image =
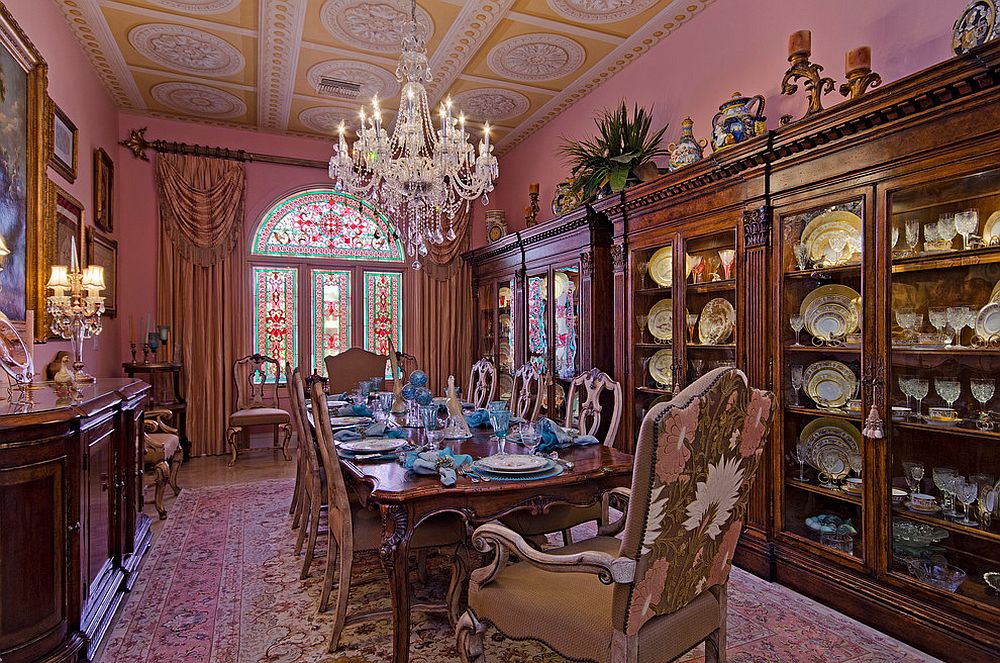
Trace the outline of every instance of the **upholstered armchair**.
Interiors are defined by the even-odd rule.
[[[279,407],[278,393],[281,371],[279,363],[276,359],[256,353],[236,360],[233,367],[233,378],[235,383],[237,399],[236,410],[230,414],[226,437],[231,452],[230,467],[235,464],[241,446],[245,448],[250,446],[246,428],[252,426],[274,426],[274,449],[279,448],[279,432],[283,438],[281,447],[285,460],[291,460],[288,449],[291,432],[289,412]]]
[[[497,373],[494,365],[488,358],[482,358],[473,365],[470,374],[466,398],[472,403],[475,408],[482,408],[487,406],[495,397],[497,389]]]
[[[166,484],[170,485],[176,497],[180,491],[177,478],[183,458],[183,454],[177,429],[165,423],[173,414],[170,410],[155,409],[144,412],[143,467],[152,471],[154,479],[154,505],[161,520],[168,516],[163,504],[163,495]]]
[[[492,562],[472,573],[467,609],[456,628],[457,645],[463,662],[485,662],[482,634],[489,624],[511,638],[539,640],[566,658],[597,663],[662,662],[673,660],[704,641],[707,661],[725,661],[727,581],[772,414],[772,394],[747,387],[745,375],[735,369],[721,368],[711,371],[668,402],[653,407],[641,423],[631,490],[618,489],[613,493],[626,504],[626,515],[591,539],[542,553],[530,546],[521,536],[497,523],[478,527],[472,541],[481,552],[493,552]],[[512,554],[520,560],[510,565]],[[622,540],[612,536],[623,531]]]

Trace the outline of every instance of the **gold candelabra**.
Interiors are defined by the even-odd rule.
[[[832,78],[822,76],[823,67],[808,60],[811,54],[811,31],[803,30],[793,33],[789,38],[789,54],[788,59],[790,66],[783,77],[781,95],[792,95],[798,90],[798,86],[794,81],[805,80],[804,86],[808,94],[808,107],[804,117],[808,117],[823,110],[821,96],[833,91],[835,82]],[[784,116],[783,121],[790,116]]]
[[[75,242],[71,242],[71,266],[53,264],[47,286],[54,293],[47,297],[46,310],[52,319],[50,327],[53,333],[72,341],[74,380],[80,382],[93,382],[95,378],[84,371],[83,352],[83,339],[99,335],[102,330],[101,316],[104,311],[104,298],[99,294],[105,287],[103,267],[94,265],[81,269],[77,263]]]
[[[530,204],[525,210],[525,224],[527,228],[537,224],[537,219],[540,209],[538,202],[539,196],[539,183],[533,183],[529,185],[529,198]]]
[[[845,70],[847,81],[839,86],[839,92],[843,96],[855,99],[865,94],[869,87],[878,87],[882,82],[880,75],[871,70],[871,48],[867,46],[863,46],[850,50],[845,55]]]

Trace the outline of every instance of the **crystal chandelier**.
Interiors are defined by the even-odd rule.
[[[344,122],[340,122],[338,143],[329,164],[329,175],[338,189],[372,202],[395,223],[399,237],[413,261],[413,269],[419,269],[421,257],[426,255],[429,245],[455,240],[453,221],[456,214],[473,199],[481,197],[485,205],[498,173],[497,159],[493,156],[487,121],[476,152],[466,132],[464,115],[455,116],[450,97],[440,106],[438,127],[431,116],[427,92],[422,82],[432,80],[424,41],[417,36],[416,1],[412,0],[409,35],[403,39],[401,56],[396,72],[397,79],[403,84],[397,116],[391,134],[385,129],[377,96],[369,113],[362,106],[356,140],[350,148],[346,143]]]

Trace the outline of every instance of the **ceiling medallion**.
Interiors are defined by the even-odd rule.
[[[530,109],[530,101],[525,95],[511,90],[495,88],[481,88],[461,92],[455,95],[454,101],[465,110],[468,118],[474,120],[492,122],[516,117],[525,113]]]
[[[195,83],[179,82],[168,82],[159,84],[153,87],[150,92],[155,100],[178,111],[198,115],[210,116],[216,118],[228,118],[240,116],[246,113],[247,108],[244,101],[232,94],[216,88]]]
[[[355,113],[347,109],[332,107],[314,107],[306,109],[299,113],[298,118],[303,125],[319,133],[329,135],[337,133],[340,122],[346,121],[345,129],[352,130],[354,125]]]
[[[624,20],[634,17],[657,4],[657,0],[547,0],[550,8],[565,18],[582,22],[597,23],[610,23]]]
[[[521,81],[542,81],[556,79],[571,74],[581,66],[585,59],[585,52],[582,46],[571,39],[559,35],[547,33],[537,33],[518,36],[505,40],[490,50],[487,59],[487,64],[494,73],[509,79]]]
[[[382,52],[398,52],[399,45],[408,34],[410,19],[410,8],[407,0],[328,0],[321,9],[321,19],[328,32],[337,39],[355,47]],[[425,10],[417,7],[417,26],[425,41],[430,39],[434,30],[433,20]]]
[[[399,90],[399,85],[394,76],[388,71],[378,66],[365,62],[353,60],[331,60],[316,64],[308,70],[307,77],[310,84],[316,91],[325,96],[336,96],[341,98],[352,99],[358,98],[367,99],[377,96],[382,97],[395,95]],[[330,78],[360,85],[359,91],[353,95],[341,94],[330,95],[320,91],[321,79]]]
[[[221,13],[235,8],[239,6],[240,0],[148,0],[153,4],[166,8],[193,14],[210,14]]]
[[[128,32],[128,40],[139,53],[160,65],[184,73],[200,75],[228,76],[243,70],[246,62],[239,50],[226,41],[212,34],[190,27],[173,24],[154,23],[139,25]]]

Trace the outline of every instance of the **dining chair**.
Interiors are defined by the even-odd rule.
[[[497,375],[495,365],[487,358],[481,358],[472,367],[466,393],[469,400],[477,409],[486,407],[495,398],[497,387]]]
[[[347,615],[347,609],[354,553],[378,549],[382,541],[383,525],[379,513],[357,504],[351,504],[334,442],[326,396],[320,385],[314,384],[311,391],[312,405],[316,442],[326,478],[326,493],[329,541],[327,547],[326,568],[319,609],[325,612],[334,589],[335,570],[340,570],[334,598],[335,618],[328,646],[329,653],[337,650],[343,630],[347,625],[392,616],[390,609]],[[418,553],[425,550],[435,550],[451,557],[452,575],[446,598],[446,611],[452,624],[457,623],[462,587],[467,576],[466,529],[464,520],[455,513],[444,513],[424,520],[415,530],[409,545],[410,549]]]
[[[513,373],[513,385],[511,393],[511,404],[510,408],[512,415],[531,421],[537,420],[540,411],[542,386],[541,378],[535,365],[528,361]]]
[[[296,447],[296,477],[289,510],[289,514],[293,516],[292,525],[293,530],[299,527],[302,513],[300,495],[303,478],[308,472],[307,460],[301,447],[297,442]],[[323,376],[316,373],[304,379],[304,390],[308,390],[315,381],[325,384],[329,381]],[[290,363],[286,362],[286,375],[292,375],[292,370]],[[294,423],[294,410],[290,410],[291,415]],[[302,401],[306,399],[305,393],[302,393]]]
[[[177,479],[183,456],[178,430],[165,422],[173,416],[173,411],[165,409],[154,409],[143,412],[143,466],[152,470],[154,478],[154,505],[161,520],[168,516],[163,504],[163,495],[166,485],[170,485],[176,497],[180,492]]]
[[[283,436],[281,447],[285,460],[291,460],[288,450],[291,429],[289,412],[279,407],[278,390],[281,374],[281,367],[276,359],[257,353],[235,360],[233,367],[233,376],[237,397],[236,410],[230,414],[226,434],[227,442],[230,448],[231,456],[228,466],[232,467],[236,463],[242,437],[244,447],[250,446],[246,428],[251,426],[270,425],[274,427],[274,450],[278,449],[278,441],[279,431]]]
[[[354,389],[358,382],[385,375],[388,356],[367,351],[357,347],[353,347],[336,355],[328,355],[323,358],[328,378],[328,385],[329,393],[334,394],[340,393]]]
[[[619,488],[611,492],[626,514],[591,539],[541,553],[510,529],[491,523],[478,527],[472,539],[479,552],[493,552],[491,563],[471,573],[468,607],[455,630],[458,649],[463,663],[485,663],[482,633],[489,624],[511,639],[540,641],[567,659],[597,663],[624,663],[674,660],[704,641],[707,661],[725,661],[727,582],[772,415],[773,395],[747,386],[746,376],[735,368],[715,368],[668,402],[656,406],[643,419],[637,444],[631,489]],[[519,561],[509,565],[512,553]]]

